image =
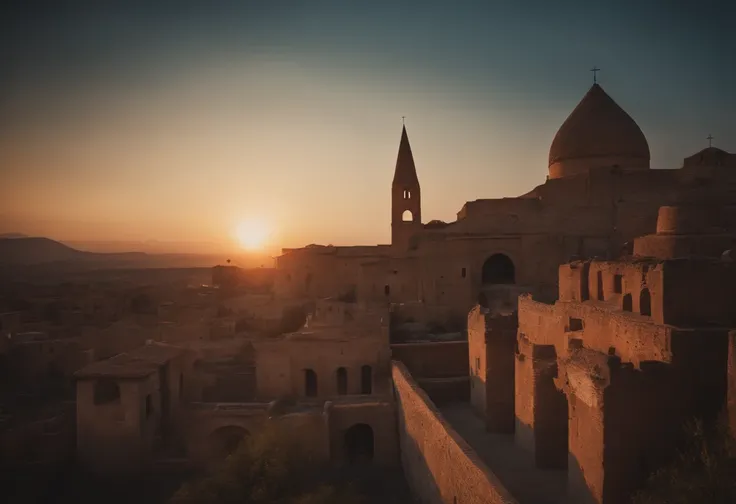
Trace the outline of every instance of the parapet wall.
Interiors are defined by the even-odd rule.
[[[405,366],[399,362],[392,362],[392,370],[397,406],[401,460],[406,479],[417,501],[427,504],[513,504],[517,502],[463,439],[453,430],[421,388],[415,382]]]

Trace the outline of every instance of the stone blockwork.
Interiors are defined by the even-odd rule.
[[[432,402],[414,380],[403,364],[394,361],[392,370],[397,406],[401,460],[406,478],[416,498],[425,504],[486,504],[515,503],[516,501],[497,478],[444,419]]]
[[[468,356],[468,341],[447,341],[445,342],[432,342],[396,344],[391,345],[392,359],[403,363],[422,388],[436,404],[469,399]]]
[[[736,315],[731,306],[736,295],[736,269],[731,262],[705,258],[675,259],[636,258],[618,261],[579,261],[560,266],[560,299],[553,305],[537,302],[527,295],[519,299],[516,369],[516,442],[534,451],[537,467],[568,468],[569,497],[585,502],[616,503],[625,501],[632,492],[643,485],[649,475],[673,457],[683,432],[683,424],[695,416],[704,419],[706,426],[714,424],[725,406],[727,376],[728,328],[736,326]]]
[[[477,306],[470,313],[468,319],[469,364],[471,381],[470,393],[472,406],[486,421],[486,427],[490,432],[514,433],[514,350],[516,346],[516,338],[517,318],[515,312],[509,315],[489,314],[487,309]]]

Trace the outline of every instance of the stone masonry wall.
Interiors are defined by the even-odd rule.
[[[450,342],[438,342],[395,344],[391,345],[392,359],[402,362],[415,378],[436,378],[467,377],[469,373],[468,341],[452,341]]]
[[[392,372],[397,403],[401,460],[405,475],[417,501],[426,504],[512,504],[517,502],[464,440],[454,431],[422,390],[418,386],[402,363],[392,362]]]

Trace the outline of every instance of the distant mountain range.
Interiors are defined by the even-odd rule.
[[[46,237],[30,237],[17,233],[8,233],[0,236],[0,266],[30,266],[43,265],[77,269],[104,268],[189,268],[209,267],[226,262],[227,258],[224,254],[195,254],[124,252],[96,252],[82,251]],[[273,266],[269,258],[242,256],[232,256],[233,263],[246,267]]]
[[[60,262],[88,261],[99,262],[139,259],[143,259],[146,255],[141,253],[101,254],[77,250],[61,243],[44,237],[27,237],[16,234],[7,234],[0,237],[0,263],[7,264],[36,264]]]

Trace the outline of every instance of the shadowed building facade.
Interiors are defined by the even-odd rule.
[[[321,298],[355,292],[360,303],[417,303],[440,319],[463,319],[475,303],[513,307],[520,292],[530,292],[541,299],[554,300],[558,294],[557,267],[573,258],[614,258],[637,237],[655,232],[659,207],[708,201],[725,206],[736,201],[736,171],[732,168],[734,156],[711,147],[686,159],[681,169],[650,169],[649,145],[639,126],[598,84],[594,84],[560,127],[550,148],[548,181],[518,197],[468,201],[460,209],[454,222],[431,221],[422,225],[420,182],[406,128],[402,129],[391,192],[391,245],[344,247],[312,245],[298,249],[285,249],[277,261],[276,292],[287,297]]]

